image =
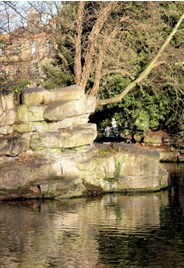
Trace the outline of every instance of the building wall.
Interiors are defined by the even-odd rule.
[[[39,24],[32,24],[31,14],[29,14],[28,19],[29,19],[28,24],[25,28],[21,27],[15,30],[11,33],[5,34],[0,34],[0,81],[10,83],[17,83],[28,80],[30,81],[33,80],[39,76],[41,72],[41,64],[45,58],[49,56],[51,52],[52,46],[49,34],[48,25]],[[39,22],[36,18],[34,21]],[[35,12],[34,14],[33,14],[35,19]]]

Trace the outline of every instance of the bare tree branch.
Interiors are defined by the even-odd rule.
[[[163,44],[154,58],[146,68],[139,76],[139,77],[127,86],[122,92],[122,93],[114,97],[109,99],[99,100],[97,102],[97,106],[110,104],[120,102],[128,93],[131,90],[138,84],[144,80],[149,74],[152,70],[154,68],[157,66],[157,61],[161,56],[167,46],[170,42],[173,37],[176,33],[178,29],[184,18],[184,13],[180,18],[179,20],[172,31]]]
[[[58,52],[58,55],[65,65],[66,66],[68,66],[68,62],[66,58],[61,54],[63,53]]]
[[[125,76],[127,76],[133,80],[134,78],[128,71],[120,69],[116,69],[114,70],[110,70],[103,72],[102,77],[110,74],[121,74]]]

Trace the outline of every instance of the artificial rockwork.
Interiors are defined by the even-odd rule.
[[[113,145],[97,145],[93,143],[97,135],[96,125],[88,122],[90,114],[94,112],[96,107],[96,98],[85,95],[84,90],[78,86],[74,85],[60,89],[54,89],[49,91],[42,88],[27,88],[17,95],[10,93],[1,93],[0,98],[0,188],[0,199],[21,198],[42,198],[51,197],[55,198],[79,196],[91,193],[130,191],[155,191],[167,187],[168,183],[168,176],[167,172],[159,167],[159,153],[152,152],[130,145],[121,144]]]
[[[135,134],[134,136],[134,140],[139,142],[140,143],[142,147],[151,149],[159,152],[160,154],[160,161],[162,162],[166,162],[173,163],[171,162],[180,163],[184,162],[184,131],[181,130],[181,131],[176,134],[171,134],[164,131],[155,131],[147,130],[147,131],[140,133]]]

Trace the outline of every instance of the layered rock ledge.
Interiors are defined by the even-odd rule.
[[[22,91],[18,99],[12,94],[0,94],[0,101],[0,199],[33,198],[63,198],[108,192],[147,191],[158,191],[168,186],[168,176],[167,172],[159,167],[159,153],[147,150],[130,145],[123,144],[103,145],[95,145],[94,141],[97,135],[96,125],[88,123],[90,114],[94,112],[96,107],[96,101],[95,97],[87,97],[81,87],[75,85],[65,88],[59,89],[55,89],[48,91],[42,88],[26,89]]]

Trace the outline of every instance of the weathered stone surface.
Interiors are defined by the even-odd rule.
[[[61,174],[61,169],[59,163],[54,163],[56,162],[51,159],[53,158],[47,159],[46,158],[39,156],[35,156],[32,160],[25,162],[17,161],[6,162],[1,165],[0,166],[0,183],[2,190],[3,188],[10,189],[15,189],[18,187],[26,185],[28,183],[35,181],[35,185],[37,181],[38,182],[39,182],[62,175]]]
[[[182,141],[181,139],[178,143],[178,146],[183,149],[184,149],[184,137]]]
[[[44,121],[43,114],[46,106],[42,105],[34,106],[20,105],[17,110],[17,117],[16,121],[19,122],[31,122]]]
[[[10,125],[14,124],[16,116],[15,110],[13,109],[9,109],[11,110],[6,110],[1,113],[0,116],[0,126],[3,126]]]
[[[84,114],[80,115],[62,119],[64,120],[53,122],[48,122],[44,121],[38,122],[31,122],[15,123],[12,128],[12,129],[21,133],[32,132],[44,132],[61,130],[61,129],[66,132],[68,128],[68,130],[79,125],[87,124],[89,119],[89,114]],[[0,130],[1,132],[1,127]]]
[[[128,146],[121,144],[114,144],[105,148],[97,148],[92,144],[97,135],[96,125],[87,123],[90,113],[94,112],[96,107],[96,97],[86,97],[83,89],[77,86],[72,86],[62,89],[54,89],[50,91],[39,88],[23,90],[20,97],[21,105],[16,100],[16,115],[12,94],[9,96],[0,95],[0,136],[1,140],[0,145],[0,183],[2,189],[12,189],[16,190],[16,187],[29,187],[32,182],[34,186],[31,191],[35,192],[35,183],[39,183],[43,193],[53,191],[56,195],[56,188],[61,190],[65,196],[81,196],[83,192],[95,189],[101,191],[116,191],[143,190],[150,191],[162,189],[167,186],[167,173],[159,168],[159,154],[133,146]],[[36,187],[36,195],[39,191]],[[13,133],[10,135],[5,135],[9,133]]]
[[[145,143],[157,145],[161,145],[162,143],[163,135],[160,135],[156,134],[155,136],[154,132],[149,131],[145,134],[144,141]]]
[[[90,114],[84,114],[80,115],[71,117],[64,118],[63,120],[55,122],[48,122],[48,130],[53,130],[64,129],[62,130],[69,128],[71,129],[76,126],[79,125],[87,124],[88,123]]]
[[[44,114],[44,118],[47,120],[51,121],[55,121],[60,120],[65,118],[74,116],[82,114],[90,113],[94,112],[96,105],[96,98],[92,97],[87,97],[85,96],[77,100],[57,102],[52,103],[46,107]]]
[[[84,145],[91,144],[92,144],[95,139],[97,135],[97,133],[96,124],[84,124],[86,125],[81,125],[74,128],[70,131],[66,133],[62,133],[62,147],[65,148],[79,147]]]
[[[179,155],[180,157],[180,152],[177,150],[172,152],[169,152],[165,151],[167,152],[161,151],[160,154],[160,161],[165,162],[177,162],[178,160]]]
[[[181,122],[180,129],[182,131],[184,131],[184,121],[182,124]]]
[[[184,163],[184,154],[180,155],[178,157],[178,162]]]
[[[77,147],[82,146],[87,144],[91,144],[96,137],[97,133],[95,124],[86,124],[84,125],[78,126],[66,132],[62,132],[56,131],[45,132],[33,133],[31,139],[30,144],[30,148],[33,150],[39,150],[47,148],[56,149]]]
[[[41,88],[27,88],[23,90],[21,96],[22,103],[27,105],[28,106],[32,106],[46,104],[50,98],[50,92],[48,90]]]
[[[64,88],[60,88],[52,89],[50,91],[50,98],[49,102],[62,101],[76,100],[82,98],[85,94],[84,89],[79,86],[75,85],[72,85]]]
[[[71,190],[72,186],[73,186],[74,178],[66,178],[62,176],[58,176],[53,180],[49,180],[39,181],[38,179],[38,183],[39,185],[41,190],[41,194],[48,196],[48,194],[54,195],[53,194],[54,192],[56,194],[54,194],[56,196],[61,195],[65,195],[72,191]]]
[[[126,148],[126,152],[115,151],[107,152],[103,151],[104,155],[101,155],[102,150],[93,146],[85,146],[78,150],[74,151],[70,150],[66,152],[61,152],[47,149],[39,152],[30,154],[26,153],[21,156],[20,160],[3,162],[0,166],[0,180],[1,188],[14,189],[17,187],[24,186],[29,183],[39,184],[43,193],[50,192],[54,195],[57,187],[57,195],[58,193],[58,188],[62,191],[61,195],[64,197],[69,195],[72,196],[81,195],[86,191],[93,189],[100,189],[105,192],[134,191],[148,191],[159,190],[167,186],[168,175],[166,171],[157,166],[157,155],[145,150],[135,156],[131,151],[132,150],[131,146]],[[141,153],[141,160],[139,160],[139,156]],[[153,161],[153,166],[149,164]]]
[[[46,90],[42,88],[27,88],[22,91],[22,95],[21,100],[22,98],[22,103],[27,105],[28,106],[33,106],[42,104],[46,104],[51,103],[57,101],[66,101],[75,100],[79,99],[84,96],[84,88],[83,90],[80,86],[74,85],[71,86],[63,88],[52,89],[50,90]]]
[[[40,122],[32,122],[18,123],[13,125],[14,130],[19,132],[22,133],[32,132],[41,131],[49,131],[49,129],[48,124],[44,121]]]
[[[118,191],[125,190],[133,190],[140,189],[145,190],[158,189],[167,186],[167,172],[160,174],[159,161],[158,162],[159,154],[147,150],[137,149],[137,154],[131,152],[132,147],[126,147],[127,152],[119,152],[115,153],[111,156],[106,155],[91,159],[88,162],[82,163],[81,162],[79,166],[80,170],[80,176],[89,182],[100,185],[103,189],[107,191],[114,190]]]
[[[0,144],[0,155],[9,155],[10,153],[10,140],[2,138],[1,137]]]
[[[4,93],[0,93],[0,114],[7,110],[11,110],[14,109],[13,96],[13,94],[11,93],[8,94]]]
[[[7,125],[0,127],[0,135],[7,135],[13,133],[13,125]]]
[[[23,152],[25,152],[29,150],[30,134],[28,133],[26,133],[20,136],[14,137],[6,137],[0,138],[0,155],[16,156],[17,155]]]
[[[48,148],[61,149],[62,147],[61,135],[59,131],[52,131],[50,132],[43,132],[33,133],[31,137],[30,146],[31,149],[34,150],[42,150]]]
[[[86,96],[86,105],[84,105],[85,107],[85,113],[90,113],[90,114],[94,112],[96,108],[96,97],[90,96]]]
[[[142,150],[139,148],[137,148],[137,154],[131,150],[135,147],[127,146],[126,151],[118,152],[114,151],[109,154],[108,149],[105,153],[106,148],[101,148],[98,154],[91,156],[89,152],[89,158],[81,158],[82,154],[80,154],[80,158],[76,152],[76,156],[69,155],[62,158],[61,163],[63,171],[63,176],[76,176],[86,183],[100,187],[105,191],[140,190],[144,190],[148,191],[153,190],[157,190],[168,186],[168,173],[164,170],[159,167],[159,154],[146,150]],[[104,155],[100,155],[100,151],[102,151]]]

